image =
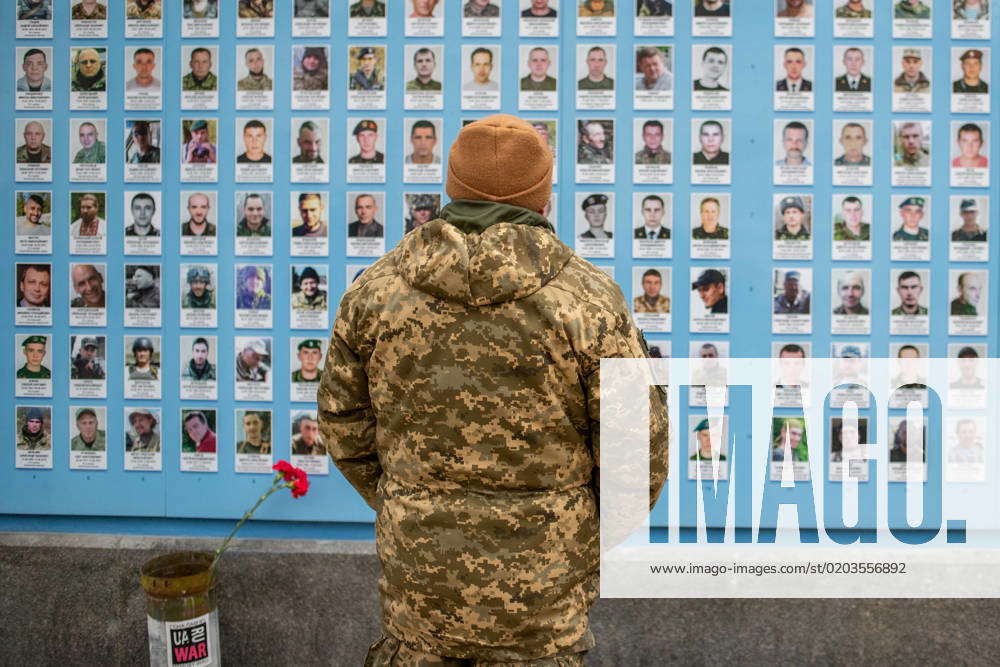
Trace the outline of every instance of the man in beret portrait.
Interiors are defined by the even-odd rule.
[[[51,379],[51,370],[42,364],[47,352],[47,337],[42,335],[32,335],[25,338],[22,342],[22,352],[26,362],[16,372],[16,379]]]
[[[357,68],[350,78],[349,84],[350,90],[372,90],[379,91],[384,90],[385,83],[383,74],[377,67],[376,49],[372,47],[361,47],[357,55]]]
[[[353,134],[359,148],[359,152],[348,159],[348,164],[384,164],[386,155],[376,149],[378,138],[378,124],[373,120],[361,120],[354,127]]]
[[[209,140],[209,125],[207,120],[201,119],[193,121],[189,128],[190,138],[181,148],[182,164],[217,164],[217,153],[215,144]]]
[[[605,225],[608,215],[607,204],[609,200],[605,194],[592,194],[582,201],[581,206],[588,228],[578,236],[585,239],[613,239],[613,231],[605,230]]]
[[[892,235],[892,241],[929,241],[929,230],[919,225],[924,216],[925,198],[917,196],[905,198],[899,206],[899,211],[902,222],[900,226]]]
[[[300,342],[297,347],[297,358],[301,367],[291,373],[291,382],[296,383],[321,382],[322,378],[322,371],[320,364],[322,360],[322,344],[320,340],[314,339],[307,339]]]
[[[964,76],[953,83],[953,93],[972,94],[987,94],[989,90],[988,83],[981,78],[983,63],[983,52],[978,49],[968,49],[960,56],[961,68]]]
[[[709,423],[709,419],[706,418],[699,421],[693,431],[697,440],[697,448],[694,454],[690,456],[689,460],[694,461],[713,461],[713,450]],[[726,461],[726,455],[719,451],[717,453],[717,460],[722,461]]]

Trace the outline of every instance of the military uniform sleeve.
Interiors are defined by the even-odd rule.
[[[355,336],[357,316],[351,298],[358,291],[350,291],[344,298],[339,309],[331,336],[321,383],[317,395],[319,424],[323,439],[333,462],[371,508],[378,510],[377,487],[382,471],[375,447],[376,421],[370,400],[365,362],[359,351]]]
[[[587,410],[595,468],[593,472],[593,486],[599,497],[600,483],[599,469],[600,459],[600,358],[648,358],[648,350],[641,332],[635,326],[629,314],[624,297],[620,297],[616,313],[604,312],[605,322],[598,323],[599,333],[595,338],[593,347],[584,358],[583,373],[583,383],[586,394]],[[650,483],[650,510],[655,503],[666,480],[668,469],[668,419],[665,389],[652,385],[649,389],[650,411],[650,444],[649,461]]]

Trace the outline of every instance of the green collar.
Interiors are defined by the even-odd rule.
[[[489,201],[459,199],[449,203],[441,211],[439,217],[458,228],[466,234],[481,234],[489,227],[495,224],[503,222],[514,224],[520,224],[545,228],[554,233],[555,229],[549,221],[542,215],[521,207]]]

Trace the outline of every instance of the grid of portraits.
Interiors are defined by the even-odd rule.
[[[447,146],[465,123],[498,111],[526,116],[557,158],[552,199],[544,211],[566,243],[619,282],[654,356],[689,355],[704,361],[690,398],[691,475],[729,475],[697,464],[728,441],[727,423],[702,415],[729,355],[858,359],[892,353],[907,370],[906,396],[926,403],[913,356],[987,357],[991,205],[990,6],[982,0],[752,0],[707,0],[353,0],[185,0],[173,4],[155,0],[18,1],[14,28],[13,181],[17,427],[47,440],[49,448],[18,447],[18,467],[53,467],[51,450],[101,441],[100,455],[72,455],[71,468],[163,470],[163,451],[178,455],[180,471],[262,473],[286,454],[313,473],[329,473],[316,423],[315,395],[338,294],[403,235],[437,216],[443,206]],[[808,461],[793,381],[776,387],[775,460]],[[751,345],[735,335],[749,324],[771,332]],[[859,385],[847,382],[837,399],[863,401]],[[844,425],[831,422],[825,430],[843,441]],[[889,331],[887,344],[872,347],[879,331]],[[930,38],[951,37],[945,48]]]

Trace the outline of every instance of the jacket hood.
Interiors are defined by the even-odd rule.
[[[472,306],[481,306],[519,299],[536,292],[557,276],[573,255],[573,251],[558,239],[551,224],[541,215],[520,207],[485,201],[455,200],[442,209],[440,218],[422,225],[405,236],[399,246],[398,270],[405,281],[414,288],[439,298]]]

